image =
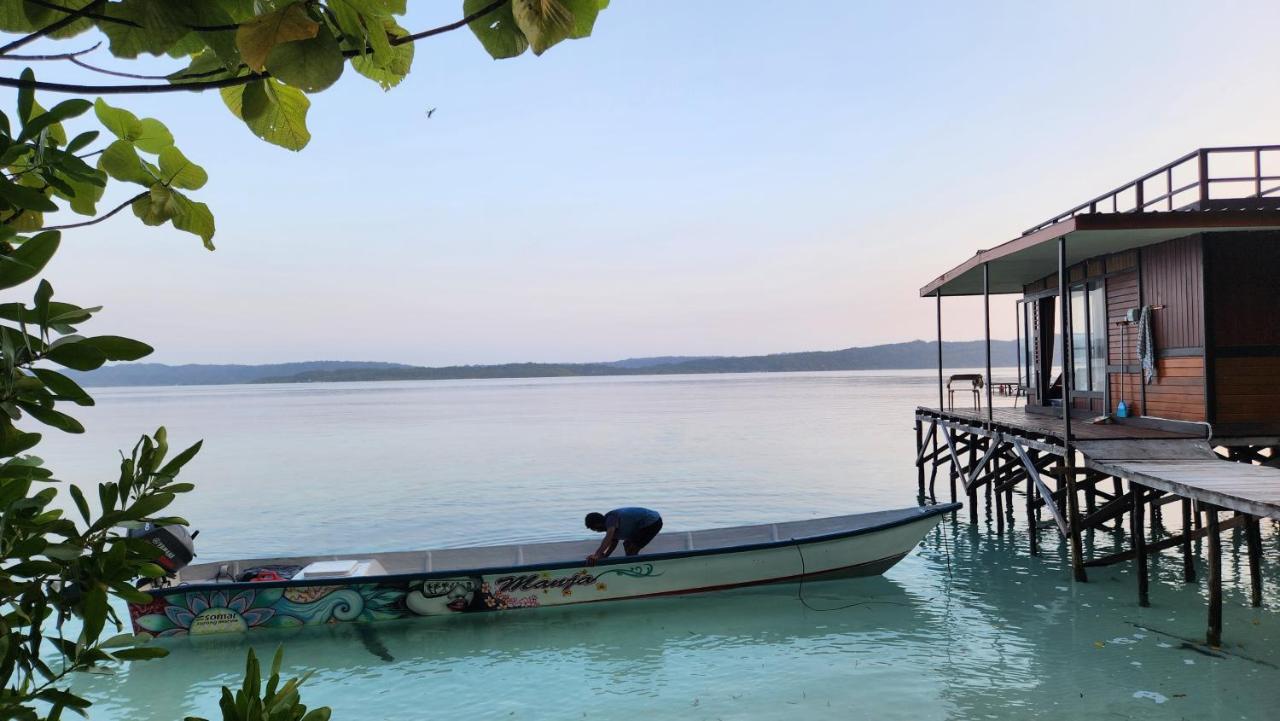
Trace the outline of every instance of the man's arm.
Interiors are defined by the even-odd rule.
[[[616,535],[616,526],[607,528],[606,534],[599,547],[596,551],[587,557],[586,562],[586,566],[594,566],[597,561],[610,555],[615,550],[618,543]]]

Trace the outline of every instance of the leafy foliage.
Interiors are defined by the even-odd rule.
[[[186,60],[187,67],[166,77],[171,84],[218,87],[228,108],[258,137],[285,148],[298,151],[310,141],[305,119],[310,104],[305,95],[323,91],[339,80],[348,62],[357,73],[390,90],[410,73],[414,58],[413,43],[417,38],[398,23],[407,10],[407,0],[118,0],[99,2],[61,0],[61,8],[76,9],[92,5],[101,8],[52,33],[50,37],[67,38],[96,28],[108,37],[110,54],[127,60],[148,54]],[[513,58],[530,49],[538,55],[564,40],[587,37],[608,0],[463,0],[462,9],[470,29],[493,58]],[[34,33],[66,16],[48,3],[12,0],[0,12],[0,31]],[[167,192],[134,208],[145,223],[163,222],[188,211],[183,202],[169,202]],[[139,142],[137,129],[117,123],[108,126],[116,136],[133,144],[138,150],[154,153],[161,149]],[[143,182],[142,175],[130,172],[128,182]],[[185,217],[175,225],[194,225]]]
[[[245,677],[241,689],[233,694],[230,688],[223,686],[220,707],[224,721],[328,721],[331,712],[327,706],[307,711],[307,707],[301,703],[298,690],[310,674],[280,684],[280,669],[283,658],[283,647],[278,647],[273,660],[268,681],[264,688],[261,682],[261,668],[255,653],[251,648],[247,656]],[[196,717],[187,717],[184,721],[207,721]]]
[[[295,151],[308,145],[309,94],[323,91],[341,79],[348,61],[354,71],[387,90],[401,83],[413,67],[415,41],[467,25],[493,58],[517,57],[530,48],[539,55],[563,40],[588,36],[607,0],[463,0],[463,21],[413,34],[397,22],[408,11],[405,0],[0,0],[0,31],[23,35],[0,46],[0,59],[36,39],[61,40],[96,31],[105,36],[109,53],[119,60],[147,55],[168,57],[184,65],[157,84],[97,86],[39,83],[30,69],[3,83],[18,88],[16,113],[0,112],[0,292],[37,280],[61,245],[61,231],[106,220],[127,208],[145,225],[167,225],[197,235],[211,251],[216,224],[210,208],[190,195],[208,183],[208,174],[177,147],[172,133],[158,118],[143,118],[101,99],[71,98],[46,109],[34,99],[38,87],[79,94],[219,90],[225,106],[259,138]],[[126,632],[109,599],[143,603],[150,599],[133,582],[163,576],[156,548],[121,531],[147,523],[186,524],[165,510],[193,485],[176,481],[178,473],[200,450],[200,442],[170,458],[165,428],[141,439],[121,462],[117,481],[100,483],[93,499],[78,485],[61,483],[31,451],[41,440],[40,426],[80,434],[85,427],[65,409],[93,405],[93,397],[56,367],[88,372],[110,361],[134,361],[152,353],[145,343],[114,335],[83,336],[78,329],[102,309],[55,300],[51,283],[38,279],[30,302],[0,302],[0,627],[0,719],[59,719],[66,708],[83,715],[90,703],[68,689],[67,674],[122,660],[140,661],[165,655],[165,649],[142,644]],[[299,700],[300,678],[280,684],[278,651],[264,687],[257,658],[250,651],[243,687],[234,694],[224,687],[220,706],[225,721],[326,721],[328,708],[307,709]],[[67,61],[83,70],[150,79],[97,67],[81,59],[94,48],[26,57],[34,61]],[[133,194],[104,212],[98,208],[105,195],[123,187]],[[54,226],[47,219],[64,210],[90,219]],[[64,487],[78,518],[68,517],[53,502]],[[63,636],[64,623],[75,616],[82,623],[74,639]],[[118,633],[103,638],[109,623]]]

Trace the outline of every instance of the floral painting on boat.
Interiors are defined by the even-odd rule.
[[[129,605],[135,632],[160,637],[246,631],[250,629],[389,620],[412,617],[529,608],[598,599],[610,595],[609,577],[644,580],[663,575],[651,563],[609,568],[593,572],[583,569],[499,574],[491,577],[471,576],[387,581],[363,584],[247,587],[238,583],[234,588],[200,587],[163,589],[150,603]]]

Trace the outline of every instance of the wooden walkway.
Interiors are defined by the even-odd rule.
[[[1126,562],[1135,563],[1140,605],[1149,605],[1147,556],[1174,548],[1182,549],[1185,582],[1196,582],[1193,542],[1207,540],[1209,615],[1206,639],[1210,647],[1221,644],[1222,574],[1221,533],[1237,528],[1244,531],[1248,556],[1252,605],[1262,605],[1260,518],[1280,519],[1280,439],[1208,439],[1208,426],[1158,427],[1128,423],[1072,423],[1070,444],[1064,443],[1061,418],[1014,408],[994,408],[989,419],[986,410],[943,410],[920,406],[915,415],[917,477],[921,502],[937,499],[935,484],[940,469],[946,468],[952,502],[966,494],[970,522],[977,526],[980,494],[985,494],[988,512],[1000,534],[1015,522],[1013,488],[1022,486],[1030,553],[1038,554],[1042,510],[1069,546],[1073,574],[1076,581],[1087,581],[1087,568]],[[1087,561],[1082,545],[1084,532],[1096,528],[1119,532],[1127,525],[1128,547],[1102,556],[1092,552],[1100,536],[1091,535],[1091,556]],[[1162,505],[1180,503],[1182,520],[1177,536],[1150,537],[1148,519],[1160,518]]]
[[[1217,455],[1199,433],[1165,430],[1123,423],[1093,424],[1082,422],[1072,425],[1073,446],[1083,459],[1084,467],[1149,488],[1236,512],[1280,520],[1280,468],[1227,461]],[[1054,446],[1061,444],[1062,420],[1051,415],[1031,413],[1015,408],[996,408],[991,415],[996,431],[1003,429],[1005,433],[1043,439]],[[942,411],[932,408],[922,408],[917,412],[939,420],[952,420],[967,424],[986,424],[987,412],[968,409]]]

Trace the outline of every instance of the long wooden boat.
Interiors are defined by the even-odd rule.
[[[463,613],[523,609],[713,591],[761,584],[882,574],[900,560],[958,503],[789,522],[659,534],[640,556],[608,558],[589,568],[582,561],[598,544],[590,540],[419,551],[264,559],[198,564],[182,568],[167,585],[141,588],[152,597],[150,602],[129,605],[135,633],[161,637],[344,622],[366,622]]]

